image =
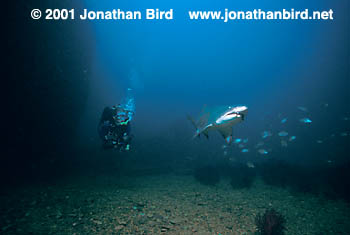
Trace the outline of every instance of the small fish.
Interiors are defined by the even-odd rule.
[[[291,136],[289,139],[289,141],[292,141],[296,139],[296,136]]]
[[[281,121],[282,124],[286,123],[287,119],[288,118],[283,118]]]
[[[265,143],[261,141],[257,143],[255,147],[257,148],[263,146],[264,144]]]
[[[246,147],[242,144],[239,144],[238,146],[239,148],[243,148]]]
[[[303,118],[298,120],[301,122],[306,123],[312,123],[312,121],[308,118]]]
[[[339,135],[343,137],[349,136],[348,135],[348,133],[346,132],[344,132]]]
[[[255,168],[255,165],[251,162],[247,162],[247,164],[246,164],[248,168]]]
[[[269,131],[263,131],[265,132],[261,132],[263,133],[261,134],[263,139],[268,137],[272,136],[272,133]]]
[[[230,157],[229,160],[231,162],[236,162],[236,159],[234,157]]]
[[[222,149],[226,149],[227,147],[227,145],[222,145]]]
[[[283,147],[287,147],[288,145],[288,143],[284,140],[281,141],[281,146]]]
[[[269,154],[268,153],[268,151],[264,149],[259,149],[258,152],[263,155]]]
[[[324,142],[322,140],[318,140],[316,141],[318,144],[322,144]]]
[[[350,119],[350,118],[346,117],[343,117],[342,120],[347,121],[349,121]]]
[[[243,153],[245,153],[250,152],[248,151],[250,150],[245,148],[240,151]]]
[[[243,140],[239,138],[236,138],[234,141],[235,144],[237,144],[241,142]]]
[[[223,154],[225,157],[227,155],[227,151],[224,151]]]
[[[324,108],[328,108],[329,106],[329,104],[328,103],[324,103],[320,105]]]
[[[248,138],[244,138],[246,139],[243,139],[243,143],[248,143]]]
[[[301,106],[296,107],[300,110],[304,112],[308,112],[308,109],[306,109],[308,108]]]
[[[282,131],[277,134],[281,137],[283,137],[288,136],[288,132],[284,131]]]

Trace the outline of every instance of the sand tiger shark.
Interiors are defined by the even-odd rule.
[[[248,109],[246,106],[223,106],[209,109],[205,107],[200,116],[198,121],[193,120],[189,115],[188,118],[194,126],[196,128],[196,132],[193,138],[198,137],[202,134],[208,138],[208,132],[212,130],[217,130],[229,144],[232,140],[233,130],[233,126],[243,121],[247,115]]]

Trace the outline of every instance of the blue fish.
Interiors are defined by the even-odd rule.
[[[272,133],[269,131],[264,131],[262,134],[262,138],[266,138],[272,136]]]
[[[243,140],[239,138],[236,138],[234,141],[235,144],[237,144],[241,142]]]
[[[296,107],[300,110],[304,112],[308,112],[308,109],[306,109],[308,108],[301,106]]]
[[[284,131],[282,131],[277,134],[281,137],[283,137],[288,136],[288,132]]]
[[[258,152],[263,155],[269,154],[268,153],[268,151],[264,149],[259,149]]]
[[[249,152],[249,149],[245,149],[247,148],[241,150],[242,153],[246,153]]]
[[[289,141],[292,141],[296,139],[296,136],[291,136],[289,139]]]
[[[311,119],[307,118],[303,118],[299,120],[300,122],[307,123],[312,123]]]
[[[281,121],[282,124],[286,123],[287,119],[288,118],[283,118]]]

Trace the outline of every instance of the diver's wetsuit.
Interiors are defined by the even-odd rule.
[[[98,126],[98,130],[100,137],[103,141],[103,148],[107,149],[110,148],[116,148],[120,150],[129,150],[129,145],[131,140],[130,131],[130,123],[127,116],[121,114],[125,114],[125,111],[119,107],[115,107],[111,108],[110,107],[106,107],[103,112]]]

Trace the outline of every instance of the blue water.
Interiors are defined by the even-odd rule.
[[[83,134],[89,139],[96,137],[94,126],[104,106],[118,103],[125,98],[127,87],[133,87],[136,111],[133,123],[134,149],[153,138],[157,138],[174,143],[174,148],[188,149],[181,154],[193,154],[207,148],[211,151],[219,151],[223,141],[217,133],[210,133],[211,141],[201,140],[194,143],[190,140],[195,131],[186,119],[186,115],[198,116],[205,105],[212,106],[243,104],[249,106],[249,114],[244,122],[234,127],[234,138],[249,138],[249,155],[253,158],[259,157],[253,148],[259,142],[263,131],[270,131],[273,135],[264,146],[273,154],[283,154],[285,159],[296,161],[325,162],[329,160],[342,161],[345,149],[338,146],[348,141],[347,137],[340,137],[340,133],[349,132],[349,122],[344,120],[349,114],[349,30],[349,18],[343,1],[332,2],[326,1],[286,1],[279,3],[268,1],[233,2],[229,1],[193,1],[189,3],[182,1],[132,1],[121,1],[117,3],[109,1],[85,1],[85,7],[92,10],[108,10],[115,8],[130,10],[142,10],[153,7],[166,10],[173,7],[175,20],[169,21],[148,21],[90,22],[92,29],[87,37],[94,41],[92,49],[94,52],[90,91],[85,118],[82,124]],[[334,21],[238,21],[225,23],[218,21],[192,22],[186,15],[188,10],[221,10],[225,8],[239,10],[259,8],[267,10],[274,10],[286,8],[317,10],[333,9],[335,16]],[[289,143],[287,148],[282,148],[278,134],[283,130],[297,137],[293,143]],[[325,149],[333,154],[319,155]],[[322,145],[317,144],[318,139],[326,140]],[[312,119],[312,123],[300,121]],[[307,112],[302,111],[298,107],[306,108]],[[168,153],[176,150],[167,148]]]

